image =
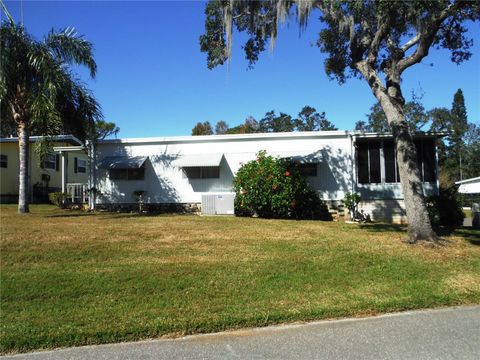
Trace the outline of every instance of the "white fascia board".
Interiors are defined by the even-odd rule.
[[[70,141],[79,145],[83,145],[83,144],[79,139],[72,135],[55,135],[57,136],[53,136],[49,139],[55,142],[66,142]],[[11,137],[7,138],[0,138],[0,143],[5,143],[18,142],[18,137]],[[40,136],[29,136],[29,142],[35,142],[43,139],[48,137]]]
[[[223,135],[191,136],[159,137],[133,138],[115,139],[105,139],[98,142],[100,144],[113,144],[158,143],[193,143],[210,142],[233,141],[273,140],[278,139],[327,138],[342,138],[347,136],[348,132],[346,131],[311,131],[313,132],[267,133],[239,134]]]
[[[53,147],[53,151],[58,152],[71,152],[86,151],[86,147],[82,146],[64,146],[60,147]]]
[[[471,178],[455,182],[455,184],[460,184],[476,182],[480,182],[480,177],[474,177],[476,178]]]

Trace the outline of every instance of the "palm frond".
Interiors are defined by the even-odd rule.
[[[74,28],[69,27],[57,33],[52,29],[50,33],[45,37],[44,42],[53,54],[63,62],[70,64],[77,64],[86,66],[89,70],[92,78],[96,76],[97,66],[93,56],[93,45],[82,37],[78,35]]]
[[[0,0],[1,6],[3,11],[7,17],[8,20],[11,26],[13,27],[15,26],[15,22],[14,22],[13,18],[6,7],[3,1],[1,0]]]

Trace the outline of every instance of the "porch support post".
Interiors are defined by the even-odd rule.
[[[87,148],[89,164],[88,168],[89,176],[88,187],[88,191],[89,209],[94,211],[96,200],[96,189],[95,156],[95,150],[93,141],[87,141]]]
[[[65,151],[61,151],[60,153],[61,159],[61,177],[62,189],[62,193],[66,193],[67,189],[67,185],[66,187],[67,181],[67,171],[66,167],[67,163],[66,158],[67,154]]]

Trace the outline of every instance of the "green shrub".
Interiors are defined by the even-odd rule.
[[[242,165],[234,178],[233,187],[236,194],[235,201],[235,214],[241,216],[250,216],[257,215],[263,218],[325,219],[331,221],[331,217],[325,204],[321,201],[316,192],[311,189],[306,180],[300,173],[296,164],[289,160],[276,158],[267,155],[265,151],[257,153],[257,159]]]
[[[49,193],[48,195],[50,202],[57,206],[61,208],[65,208],[67,205],[68,194],[67,193],[59,192],[51,192],[53,193]]]
[[[357,193],[353,193],[347,192],[345,195],[344,200],[344,204],[347,209],[349,209],[350,214],[352,214],[356,211],[357,207],[361,200],[361,196]]]
[[[144,190],[134,190],[132,194],[134,198],[135,198],[138,205],[138,211],[143,213],[144,197],[146,195],[146,191]]]
[[[458,198],[458,194],[455,188],[451,188],[447,189],[440,189],[439,195],[430,196],[426,199],[427,203],[427,208],[431,220],[435,225],[452,226],[460,226],[463,224],[464,214]]]

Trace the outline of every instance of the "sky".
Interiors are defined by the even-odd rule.
[[[301,33],[295,23],[287,24],[280,30],[274,51],[263,53],[253,70],[249,70],[242,49],[242,34],[234,34],[233,56],[229,65],[208,70],[205,53],[200,52],[199,37],[204,31],[204,1],[152,1],[148,2],[106,1],[58,1],[54,2],[36,1],[23,1],[23,19],[25,27],[35,37],[40,39],[53,28],[60,29],[71,26],[94,45],[98,72],[95,79],[89,79],[87,71],[79,70],[78,74],[91,90],[101,104],[105,120],[114,122],[121,128],[118,138],[189,135],[196,122],[210,121],[213,126],[219,120],[225,120],[231,127],[241,124],[250,115],[259,120],[270,110],[282,111],[295,117],[304,105],[313,106],[339,128],[346,130],[353,129],[357,120],[364,120],[375,100],[367,84],[363,80],[351,79],[341,86],[326,76],[323,66],[324,56],[314,44],[317,40],[320,27],[317,15],[311,17],[307,30]],[[450,62],[448,51],[434,49],[423,62],[409,69],[404,73],[402,86],[405,98],[409,99],[411,91],[424,94],[422,101],[426,109],[437,107],[450,107],[456,89],[462,88],[465,98],[469,121],[479,124],[480,116],[480,27],[478,23],[468,25],[475,42],[471,59],[459,66]],[[6,5],[15,20],[21,21],[21,1],[5,1]]]

